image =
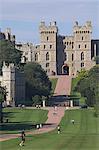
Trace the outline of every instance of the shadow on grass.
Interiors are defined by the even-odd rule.
[[[24,129],[25,130],[29,130],[37,128],[35,127],[37,126],[32,124],[34,123],[30,122],[26,122],[25,124],[25,122],[19,123],[21,122],[16,122],[12,123],[13,122],[10,123],[6,123],[0,124],[0,131],[6,131],[4,132],[11,131],[19,131]]]

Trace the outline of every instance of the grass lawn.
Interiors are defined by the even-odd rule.
[[[58,78],[53,78],[51,79],[50,77],[50,80],[52,84],[52,89],[51,93],[54,93],[55,88],[57,83]]]
[[[27,109],[23,108],[25,109],[19,108],[5,108],[7,109],[3,109],[4,115],[4,121],[7,117],[9,121],[8,123],[5,123],[1,126],[0,124],[0,131],[2,130],[3,133],[19,133],[17,132],[23,129],[28,130],[34,129],[36,124],[39,123],[44,123],[47,119],[47,115],[48,111],[39,109]]]
[[[60,125],[61,127],[61,133],[59,134],[57,134],[57,130],[56,130],[52,132],[39,135],[31,135],[26,137],[26,141],[25,146],[20,148],[19,145],[20,139],[15,139],[7,141],[1,143],[1,149],[6,150],[6,149],[9,150],[99,150],[99,118],[95,118],[93,115],[93,111],[95,111],[91,109],[87,110],[83,110],[79,109],[80,110],[67,110],[65,114]],[[70,122],[71,118],[72,119],[76,120],[74,125]]]

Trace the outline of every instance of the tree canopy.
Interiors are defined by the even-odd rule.
[[[0,40],[0,65],[1,67],[4,60],[6,63],[14,63],[15,65],[20,63],[21,59],[21,52],[15,48],[14,44],[12,42],[5,40]]]
[[[32,99],[32,97],[36,95],[43,96],[48,96],[50,94],[51,88],[51,83],[47,75],[46,74],[46,73],[38,63],[34,63],[33,62],[25,64],[24,69],[26,84],[26,95],[27,99]]]
[[[96,104],[98,105],[99,103],[99,65],[94,66],[92,69],[91,68],[89,72],[84,73],[84,75],[82,76],[77,84],[76,88],[74,89],[80,92],[82,96],[87,97],[86,103],[90,106],[92,106]]]

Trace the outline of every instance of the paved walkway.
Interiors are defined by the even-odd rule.
[[[49,108],[44,108],[49,111],[48,113],[48,117],[47,121],[46,121],[44,126],[41,128],[37,130],[29,132],[26,132],[26,135],[33,134],[39,134],[51,131],[55,129],[60,122],[63,116],[64,116],[65,108],[63,107],[57,107],[57,110],[56,110],[52,107],[47,107]],[[4,134],[0,135],[0,141],[5,141],[11,139],[17,138],[21,135],[19,134]]]
[[[54,92],[54,96],[63,95],[70,95],[71,87],[71,76],[64,75],[60,75],[58,78],[57,84]]]

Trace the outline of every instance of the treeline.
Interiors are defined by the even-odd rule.
[[[86,97],[86,104],[89,106],[99,106],[99,65],[97,65],[95,66],[91,69],[88,71],[84,71],[86,70],[81,71],[78,76],[79,79],[77,84],[74,90],[80,92],[83,97]]]
[[[34,101],[33,98],[35,99],[34,96],[39,97],[40,101],[42,100],[41,97],[48,97],[50,95],[51,89],[51,83],[46,73],[42,67],[37,63],[32,63],[34,62],[23,64],[21,64],[21,60],[22,52],[21,52],[15,48],[15,46],[9,41],[5,40],[1,40],[0,43],[0,69],[2,68],[3,62],[4,61],[9,64],[10,63],[14,63],[20,71],[24,71],[25,79],[26,86],[25,84],[26,90],[26,103],[29,103],[29,101]]]

